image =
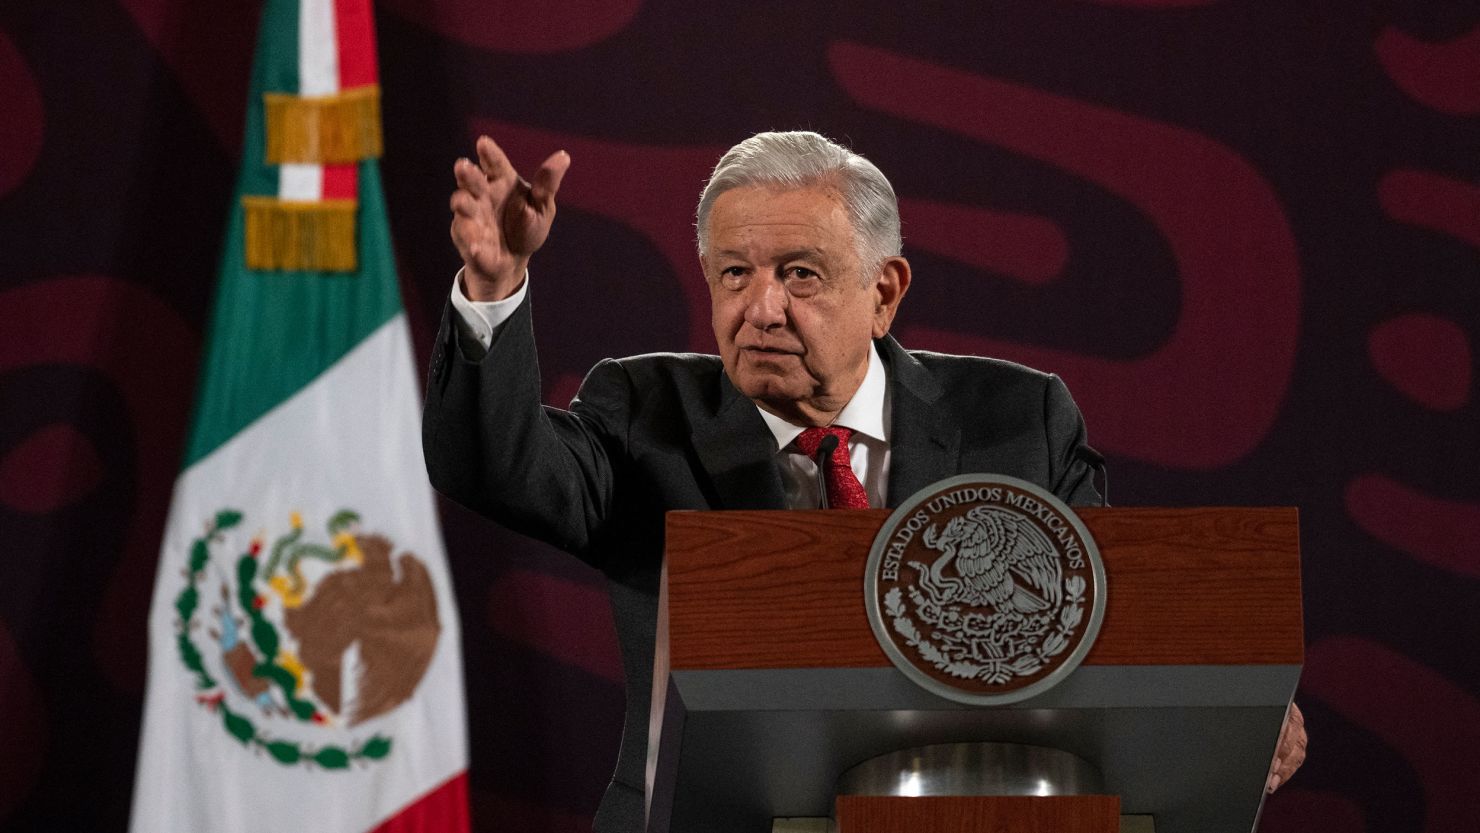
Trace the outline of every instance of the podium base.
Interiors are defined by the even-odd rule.
[[[1078,795],[1074,796],[967,796],[943,797],[839,796],[836,806],[836,833],[1041,833],[1118,833],[1120,829],[1119,798],[1115,796]]]
[[[830,817],[787,817],[774,819],[770,833],[837,833],[837,823]],[[1156,833],[1154,819],[1151,815],[1120,815],[1118,833]]]

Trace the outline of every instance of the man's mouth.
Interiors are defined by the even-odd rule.
[[[742,348],[742,352],[748,356],[750,361],[765,364],[776,363],[788,358],[795,358],[798,354],[792,351],[773,348],[766,348],[752,347],[750,348]]]

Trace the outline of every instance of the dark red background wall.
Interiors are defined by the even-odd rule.
[[[1480,433],[1474,381],[1480,274],[1480,5],[1432,0],[1044,0],[984,3],[746,3],[722,10],[679,1],[381,0],[378,9],[386,131],[385,178],[409,316],[424,354],[457,263],[447,238],[451,162],[486,131],[527,167],[560,146],[574,155],[555,235],[534,266],[543,303],[538,324],[548,397],[563,402],[596,359],[653,349],[711,349],[704,292],[691,249],[691,210],[704,174],[724,147],[761,128],[813,128],[848,142],[881,164],[898,188],[916,280],[896,332],[908,346],[1003,355],[1062,373],[1085,411],[1094,443],[1110,456],[1114,502],[1122,505],[1291,504],[1301,507],[1309,654],[1300,696],[1310,722],[1312,760],[1268,805],[1264,831],[1434,832],[1474,829],[1480,742]],[[163,518],[178,463],[237,156],[258,5],[167,0],[10,0],[0,6],[0,822],[6,831],[124,830],[144,671],[144,622]],[[621,686],[599,580],[563,557],[446,505],[445,526],[462,608],[472,733],[472,787],[479,830],[586,830],[618,738]]]

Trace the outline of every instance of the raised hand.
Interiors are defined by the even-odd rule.
[[[451,236],[464,262],[464,289],[470,299],[477,301],[501,300],[512,294],[522,281],[531,255],[545,242],[555,214],[555,195],[571,160],[563,149],[548,157],[530,180],[521,179],[498,144],[485,135],[477,140],[478,164],[464,158],[455,163],[454,172],[458,187],[449,200],[452,213]]]

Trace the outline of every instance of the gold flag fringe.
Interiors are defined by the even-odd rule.
[[[344,90],[337,94],[317,97],[301,97],[283,93],[265,93],[266,163],[272,165],[291,163],[344,164],[381,156],[382,149],[379,85],[367,85]]]
[[[242,198],[245,211],[245,254],[247,268],[257,270],[352,271],[357,270],[356,223],[357,202],[353,200],[285,201],[273,197],[247,196]]]

